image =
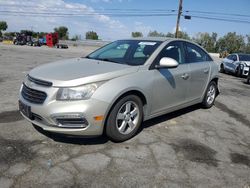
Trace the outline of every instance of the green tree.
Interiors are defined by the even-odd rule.
[[[217,33],[212,33],[210,36],[210,34],[206,32],[204,33],[199,33],[195,35],[197,36],[193,38],[193,42],[194,41],[199,44],[209,52],[216,52],[216,48],[214,47],[216,47],[217,37]]]
[[[0,21],[0,38],[2,35],[2,31],[5,31],[8,27],[7,22],[3,21]]]
[[[172,33],[168,32],[166,35],[166,37],[173,38],[176,36]]]
[[[38,38],[42,38],[47,37],[45,36],[49,33],[45,32],[39,32],[38,34]]]
[[[181,31],[179,31],[178,34],[178,38],[186,39],[187,40],[191,40],[190,36],[185,32]]]
[[[143,36],[142,32],[132,32],[131,35],[133,38],[142,37],[143,37]]]
[[[70,39],[73,41],[75,41],[80,40],[80,36],[79,35],[75,35]]]
[[[59,39],[66,40],[68,40],[68,28],[64,26],[61,26],[57,28],[54,28],[54,31],[58,33],[58,35]]]
[[[236,32],[230,32],[228,33],[219,39],[216,45],[216,47],[219,51],[227,49],[228,52],[231,53],[239,52],[243,52],[244,50],[245,45],[244,38],[242,35],[237,35]]]
[[[16,35],[16,33],[14,32],[6,32],[3,34],[3,38],[9,40],[13,40],[13,39]]]
[[[27,35],[28,36],[32,36],[34,32],[30,30],[21,30],[20,33],[23,34]]]
[[[88,31],[87,33],[86,31],[86,39],[97,40],[98,40],[99,37],[98,36],[96,32],[92,31]]]
[[[164,33],[158,32],[155,30],[156,31],[151,31],[148,33],[148,37],[166,37]]]
[[[250,54],[250,34],[246,35],[246,40],[247,42],[246,43],[244,52]]]

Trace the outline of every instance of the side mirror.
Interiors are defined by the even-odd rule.
[[[156,67],[157,68],[174,68],[178,67],[179,64],[178,63],[176,60],[168,57],[165,57],[161,58],[161,59],[158,66],[157,64]]]

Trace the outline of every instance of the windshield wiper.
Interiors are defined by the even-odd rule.
[[[104,58],[99,58],[96,60],[107,61],[108,62],[119,63],[119,62],[112,60],[114,59]]]

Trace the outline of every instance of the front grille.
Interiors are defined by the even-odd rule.
[[[38,104],[42,104],[45,100],[47,96],[48,95],[44,92],[29,88],[24,84],[23,83],[23,87],[21,93],[22,97],[28,101],[32,103]]]
[[[28,79],[32,82],[37,83],[35,84],[40,85],[48,87],[52,86],[52,82],[50,82],[38,79],[34,78],[29,75],[28,74]]]

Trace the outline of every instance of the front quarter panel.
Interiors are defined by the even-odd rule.
[[[117,99],[125,93],[131,91],[138,91],[142,93],[145,97],[147,102],[147,108],[144,108],[144,117],[148,115],[149,114],[151,94],[152,90],[153,80],[152,72],[147,69],[144,69],[134,73],[113,79],[108,81],[98,88],[92,97],[99,100],[109,103],[109,107],[108,112]]]

